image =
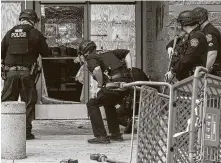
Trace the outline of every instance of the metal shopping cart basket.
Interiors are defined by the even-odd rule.
[[[221,102],[221,77],[210,75],[206,73],[206,69],[202,67],[198,67],[196,70],[194,75],[177,83],[173,86],[167,83],[159,82],[145,82],[141,81],[130,83],[120,83],[118,86],[122,88],[134,87],[135,91],[140,86],[140,100],[139,107],[137,149],[137,163],[221,163],[221,120],[220,116]],[[170,89],[169,95],[160,94],[157,90],[150,87],[151,85],[166,86]]]

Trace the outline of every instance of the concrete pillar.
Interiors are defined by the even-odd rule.
[[[16,159],[21,159],[26,157],[26,106],[24,102],[12,101],[8,101],[6,102],[2,102],[1,105],[1,158],[4,159],[11,159],[9,160]]]

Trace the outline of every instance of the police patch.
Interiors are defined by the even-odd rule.
[[[197,47],[199,43],[198,39],[194,38],[190,40],[190,42],[191,46],[196,47]]]
[[[213,41],[212,40],[212,35],[211,34],[207,34],[206,36],[207,42]]]

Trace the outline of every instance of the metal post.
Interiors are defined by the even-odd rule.
[[[204,94],[203,96],[204,100],[202,105],[201,106],[200,122],[202,123],[200,130],[199,128],[199,133],[200,137],[198,138],[201,144],[201,150],[200,148],[201,152],[200,150],[201,157],[200,155],[201,159],[201,163],[205,162],[204,161],[204,144],[205,128],[205,120],[207,105],[207,99],[208,101],[207,93],[207,89],[208,83],[207,78],[205,75],[204,86]]]
[[[189,143],[189,159],[190,163],[194,163],[194,145],[195,129],[195,122],[196,118],[195,113],[196,102],[198,91],[198,77],[195,77],[194,75],[193,84],[193,91],[192,98],[191,117],[191,121],[189,135],[190,136]]]
[[[195,131],[195,125],[196,117],[195,113],[196,101],[198,93],[198,82],[200,74],[200,70],[201,71],[207,72],[207,69],[203,67],[197,67],[194,74],[193,83],[193,88],[191,110],[191,121],[189,135],[190,136],[189,143],[189,159],[190,163],[194,163],[194,147]]]
[[[172,152],[174,151],[171,151],[171,149],[173,145],[173,133],[174,135],[173,131],[173,127],[171,127],[175,125],[173,125],[174,121],[174,117],[173,119],[174,115],[173,117],[174,113],[175,115],[173,107],[174,94],[173,87],[170,87],[170,91],[169,106],[169,112],[168,125],[168,129],[167,144],[167,155],[166,153],[167,159],[167,163],[172,163],[173,161]]]
[[[1,119],[2,117],[1,124],[1,147],[2,152],[1,154],[1,158],[4,159],[8,159],[12,160],[17,159],[22,159],[26,157],[26,106],[24,102],[10,101],[6,102],[2,102],[1,107],[2,105],[1,112]]]
[[[136,86],[134,86],[134,91],[133,106],[133,115],[132,119],[133,117],[132,122],[132,127],[131,142],[131,146],[130,155],[130,159],[129,163],[133,162],[132,161],[133,147],[134,133],[135,120],[135,116],[136,102],[136,89],[137,91]]]

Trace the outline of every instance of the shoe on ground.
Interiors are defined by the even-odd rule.
[[[123,139],[122,134],[114,135],[116,134],[112,134],[109,136],[110,140],[115,141],[123,141]]]
[[[95,144],[109,144],[110,142],[110,141],[109,137],[105,136],[107,137],[98,137],[91,139],[88,140],[88,143]]]
[[[30,133],[31,134],[27,134],[26,136],[26,140],[31,140],[35,139],[35,136],[34,135]]]

